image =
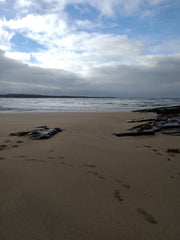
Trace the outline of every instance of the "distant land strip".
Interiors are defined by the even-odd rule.
[[[11,93],[9,94],[0,94],[0,98],[116,98],[114,97],[93,97],[91,96],[92,97],[88,96],[69,96],[63,95],[65,96],[48,95],[31,94],[17,94]]]

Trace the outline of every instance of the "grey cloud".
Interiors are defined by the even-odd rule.
[[[81,78],[75,74],[71,72],[62,70],[52,69],[46,69],[38,67],[30,66],[19,61],[8,58],[4,56],[4,52],[0,50],[0,93],[4,93],[15,92],[20,93],[25,92],[25,93],[48,94],[57,94],[55,93],[63,94],[67,94],[71,93],[73,88],[74,95],[77,93],[75,92],[83,87],[83,83]]]
[[[144,63],[146,64],[132,65],[125,65],[114,63],[91,68],[82,75],[68,71],[53,69],[46,69],[38,67],[33,67],[18,61],[5,57],[2,50],[0,53],[0,93],[25,93],[48,94],[57,94],[61,95],[65,94],[72,95],[108,96],[131,96],[164,97],[168,96],[173,97],[180,97],[180,55],[168,56],[152,56],[149,58],[143,57]]]
[[[180,56],[164,56],[158,57],[154,56],[153,59],[154,64],[150,65],[121,65],[116,63],[109,65],[90,69],[87,76],[90,82],[96,82],[96,87],[102,91],[106,92],[107,90],[117,96],[131,96],[164,97],[168,96],[171,97],[180,97]]]

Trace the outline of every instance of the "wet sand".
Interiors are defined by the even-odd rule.
[[[153,116],[153,114],[127,113],[0,113],[0,239],[5,240],[103,240],[155,240],[180,240],[180,206],[179,202],[180,196],[180,153],[166,152],[170,148],[180,149],[180,136],[169,136],[158,133],[154,136],[125,137],[119,138],[112,133],[125,131],[138,123],[127,123],[125,120]],[[58,127],[64,130],[47,140],[31,140],[26,137],[9,136],[11,132],[26,131],[42,125],[50,127]]]

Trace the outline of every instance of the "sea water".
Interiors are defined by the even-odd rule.
[[[180,98],[0,98],[0,112],[59,112],[128,112],[133,110],[163,106],[169,106],[180,105]]]

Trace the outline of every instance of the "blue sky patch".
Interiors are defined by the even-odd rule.
[[[27,53],[34,52],[39,52],[40,50],[44,50],[45,48],[44,46],[38,43],[38,42],[31,39],[19,33],[16,33],[11,39],[11,41],[13,48],[14,51],[27,52]]]

